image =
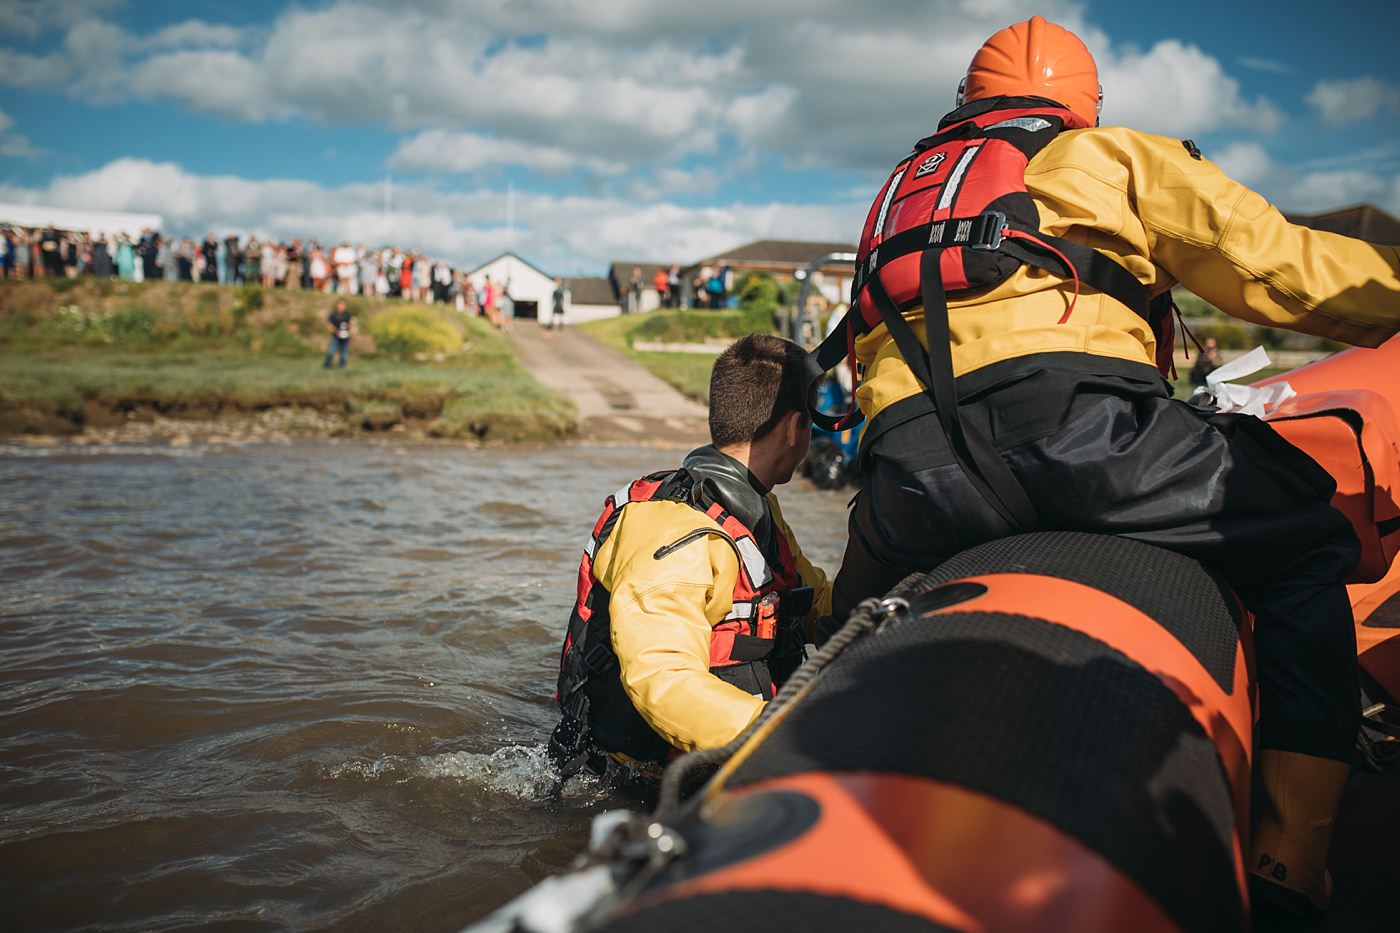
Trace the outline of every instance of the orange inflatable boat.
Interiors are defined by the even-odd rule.
[[[1249,618],[1224,582],[1188,558],[1129,540],[1076,533],[1036,533],[985,544],[904,582],[877,605],[870,601],[799,671],[735,748],[692,756],[672,765],[654,816],[603,815],[595,829],[592,851],[571,874],[549,881],[482,923],[481,930],[705,931],[734,928],[769,931],[1242,931],[1250,925],[1244,854],[1249,851],[1251,767],[1256,712]],[[1282,433],[1333,472],[1338,482],[1337,505],[1355,521],[1365,552],[1352,589],[1376,741],[1384,741],[1384,706],[1400,695],[1400,613],[1393,612],[1400,574],[1391,567],[1400,544],[1400,432],[1392,403],[1400,399],[1400,340],[1377,350],[1351,350],[1287,376],[1299,394],[1270,418]],[[677,792],[688,771],[723,761],[718,771],[683,804]]]

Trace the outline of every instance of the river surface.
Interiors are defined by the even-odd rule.
[[[632,477],[676,463],[677,452],[599,447],[471,450],[325,443],[314,444],[119,448],[0,448],[0,900],[6,929],[300,928],[454,930],[572,860],[596,811],[629,803],[577,781],[555,802],[541,742],[553,722],[553,679],[582,544],[607,494]],[[839,561],[848,493],[820,492],[799,478],[783,490],[784,511],[814,562],[831,572]]]

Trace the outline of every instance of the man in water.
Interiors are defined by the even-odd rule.
[[[875,268],[862,285],[855,353],[869,377],[855,395],[870,420],[863,440],[866,483],[851,513],[849,546],[834,586],[837,613],[969,547],[1021,531],[1069,529],[1122,535],[1190,555],[1222,572],[1256,616],[1261,751],[1255,762],[1268,795],[1249,861],[1257,897],[1302,909],[1327,903],[1326,853],[1360,722],[1353,621],[1343,584],[1357,561],[1359,546],[1347,519],[1330,505],[1335,485],[1323,470],[1260,420],[1174,402],[1154,363],[1172,322],[1160,327],[1161,300],[1177,282],[1236,318],[1376,347],[1400,329],[1400,254],[1393,248],[1292,225],[1260,196],[1228,178],[1191,143],[1098,124],[1101,90],[1093,57],[1074,34],[1038,17],[996,33],[974,57],[942,136],[933,137],[890,180],[871,210],[860,250]],[[1038,217],[1012,227],[1004,214],[960,203],[1002,205],[994,161],[979,175],[977,154],[1048,130],[1013,183],[1025,185]],[[968,271],[981,255],[1016,259],[1000,280],[977,282]]]
[[[602,774],[619,764],[651,770],[681,751],[722,746],[742,733],[804,656],[806,627],[829,608],[830,590],[824,574],[804,558],[771,489],[788,481],[809,447],[810,429],[804,392],[804,351],[797,345],[770,335],[750,334],[726,349],[717,359],[711,377],[709,425],[713,443],[690,452],[679,468],[652,474],[627,485],[609,497],[587,543],[578,576],[578,595],[564,643],[557,698],[563,716],[550,741],[551,755],[566,775],[585,767]]]
[[[347,360],[350,338],[352,331],[352,317],[344,299],[338,299],[327,319],[327,324],[331,339],[327,353],[323,362],[323,368],[329,369],[335,356],[339,353],[339,368],[345,368]]]

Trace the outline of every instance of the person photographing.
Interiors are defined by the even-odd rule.
[[[329,369],[335,356],[339,356],[339,368],[346,368],[350,339],[353,329],[352,316],[344,299],[340,299],[335,302],[334,308],[327,318],[327,328],[330,335],[330,343],[323,364],[323,368]]]

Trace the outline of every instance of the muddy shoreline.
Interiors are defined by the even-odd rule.
[[[215,445],[282,444],[304,441],[329,440],[358,444],[404,444],[475,449],[497,447],[536,448],[579,445],[687,450],[706,442],[702,426],[672,424],[662,419],[631,416],[623,425],[613,418],[585,418],[563,425],[552,423],[532,426],[514,418],[508,426],[498,423],[478,432],[445,434],[436,429],[433,418],[396,416],[385,411],[331,412],[301,407],[278,408],[249,413],[227,413],[209,417],[172,416],[146,407],[134,409],[123,417],[111,417],[68,429],[61,423],[56,430],[32,430],[0,434],[0,447],[50,447],[64,445],[83,447],[162,445],[181,447],[204,444]]]

